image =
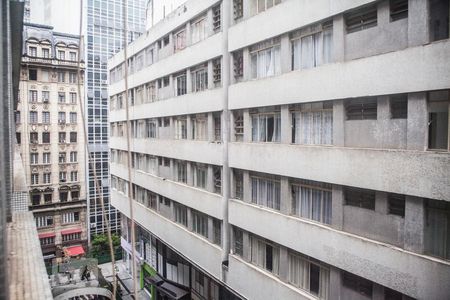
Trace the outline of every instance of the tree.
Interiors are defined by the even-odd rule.
[[[91,253],[92,257],[97,258],[100,256],[109,255],[110,255],[110,252],[108,238],[106,234],[98,234],[93,236],[91,244]],[[112,234],[112,239],[114,251],[115,254],[120,248],[120,236],[116,234]]]

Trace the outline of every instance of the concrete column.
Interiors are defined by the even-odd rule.
[[[341,62],[345,60],[345,33],[346,35],[345,23],[344,19],[343,14],[340,14],[333,17],[333,61],[336,62]]]
[[[246,81],[251,79],[251,65],[249,48],[248,47],[243,49],[243,80]],[[244,2],[246,2],[245,0]]]
[[[424,202],[422,198],[410,196],[406,196],[405,203],[405,209],[404,232],[404,248],[407,250],[419,253],[422,253],[424,249],[424,238],[425,216]]]
[[[209,142],[213,142],[214,140],[215,135],[214,126],[214,117],[212,112],[209,112],[207,116],[207,139]]]
[[[214,192],[214,180],[213,167],[212,165],[208,165],[207,168],[207,180],[206,187],[207,191],[212,192]]]
[[[169,55],[167,56],[173,55],[174,51],[174,35],[172,31],[169,35],[169,45],[166,47],[169,47]]]
[[[284,214],[289,215],[291,210],[291,196],[289,184],[289,181],[287,177],[281,177],[280,186],[280,212]]]
[[[230,129],[229,134],[230,142],[234,142],[236,141],[235,130],[235,117],[233,111],[231,111],[229,115],[230,121]]]
[[[408,94],[408,102],[407,135],[407,150],[416,150],[423,151],[427,149],[428,145],[428,112],[427,97],[426,92],[421,92],[417,93],[412,93]]]
[[[329,296],[328,300],[341,300],[341,285],[342,287],[341,280],[341,274],[340,270],[334,267],[330,267],[330,281]]]
[[[243,259],[246,261],[251,261],[251,247],[250,242],[251,244],[249,233],[245,231],[243,231]]]
[[[373,282],[373,287],[372,300],[384,300],[384,287],[378,284],[374,283]]]
[[[377,26],[384,27],[388,26],[390,22],[390,5],[389,1],[381,1],[378,6],[377,15]]]
[[[187,115],[186,118],[186,122],[187,138],[188,140],[193,139],[194,139],[193,135],[192,134],[192,119],[191,115]]]
[[[390,121],[391,117],[390,118],[390,113],[389,96],[381,96],[377,97],[377,122],[378,127],[382,133],[391,131]],[[384,148],[392,146],[390,145],[384,145],[386,144],[384,140],[384,135],[380,137],[375,141],[377,148]]]
[[[292,63],[291,58],[292,53],[292,49],[290,41],[289,34],[284,34],[281,38],[280,50],[281,62],[281,72],[283,73],[287,73],[291,71]]]
[[[384,192],[376,191],[375,200],[375,211],[385,215],[386,214],[388,213],[388,196],[386,192]]]
[[[246,142],[251,142],[252,140],[252,127],[250,115],[248,109],[245,109],[243,112],[244,133],[243,141]]]
[[[289,267],[288,250],[286,247],[282,246],[280,246],[279,261],[279,275],[281,280],[286,282],[288,281],[289,271]]]
[[[169,75],[169,91],[166,96],[168,96],[165,98],[170,98],[175,96],[175,90],[174,77],[173,75]]]
[[[243,201],[246,202],[251,202],[251,194],[252,196],[251,187],[251,180],[249,172],[249,171],[244,170],[246,171],[243,171]]]
[[[171,180],[174,180],[176,177],[175,168],[175,164],[174,159],[170,159],[170,175],[171,177],[167,179]]]
[[[235,75],[234,68],[234,55],[230,54],[230,63],[229,61],[230,68],[230,72],[229,77],[230,83],[231,85],[236,83],[237,81],[234,75]]]
[[[243,19],[247,19],[248,18],[254,14],[255,14],[256,10],[256,1],[252,1],[248,0],[247,1],[243,1]],[[253,2],[255,3],[250,3]]]
[[[213,242],[214,230],[213,222],[213,218],[212,217],[208,217],[208,240],[211,242]]]
[[[289,112],[289,107],[288,105],[284,105],[282,106],[281,107],[281,143],[286,144],[290,144],[292,141],[292,127],[291,116]]]
[[[192,44],[191,37],[191,26],[190,22],[187,22],[186,25],[186,47],[188,47]]]
[[[188,206],[187,211],[187,226],[189,231],[193,231],[193,223],[192,212],[190,208]]]
[[[429,17],[430,13],[429,8],[429,1],[419,0],[409,0],[408,5],[408,46],[411,47],[425,44],[429,43],[430,39],[430,34]]]
[[[163,196],[158,195],[157,198],[156,204],[156,208],[157,212],[160,212],[161,210],[160,198]]]
[[[186,90],[188,94],[191,93],[192,93],[192,79],[191,70],[189,69],[187,69],[186,74]]]
[[[191,186],[193,186],[194,180],[193,170],[191,162],[187,162],[187,167],[186,165],[187,171],[187,176],[186,174],[187,178],[187,184]]]
[[[175,137],[175,130],[174,117],[170,117],[170,121],[169,134],[169,139],[174,139]]]
[[[207,71],[208,89],[212,89],[216,86],[214,86],[213,67],[213,63],[212,60],[209,60],[207,63]],[[210,9],[209,11],[211,11]]]
[[[332,185],[332,215],[331,226],[336,229],[341,230],[342,230],[343,226],[343,218],[344,198],[343,187],[339,185]]]
[[[233,169],[230,168],[230,198],[235,198],[236,193],[236,189],[235,178]]]
[[[345,112],[344,101],[342,100],[338,100],[333,102],[333,145],[342,147],[345,146]]]
[[[213,14],[212,9],[208,9],[206,16],[207,32],[207,37],[208,37],[214,34],[213,25]]]

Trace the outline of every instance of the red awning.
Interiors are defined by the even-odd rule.
[[[73,229],[63,230],[61,232],[62,235],[65,235],[77,233],[81,233],[82,231],[81,229],[77,228]]]
[[[68,256],[76,256],[85,254],[85,252],[82,246],[71,246],[73,247],[68,247],[64,249],[65,254]]]
[[[55,233],[42,233],[38,235],[39,239],[44,238],[55,237]]]

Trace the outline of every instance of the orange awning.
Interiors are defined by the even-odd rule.
[[[85,252],[82,246],[71,246],[73,247],[68,247],[64,249],[65,254],[68,256],[76,256],[85,254]]]
[[[40,239],[43,238],[55,237],[55,233],[40,233],[38,236]]]
[[[77,228],[73,229],[63,230],[62,229],[61,234],[64,235],[77,233],[81,233],[82,231],[81,229]]]

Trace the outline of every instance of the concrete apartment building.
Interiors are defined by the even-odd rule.
[[[165,295],[158,282],[169,283],[191,294],[193,299],[228,299],[225,292],[241,298],[256,299],[450,299],[450,152],[449,141],[450,71],[449,0],[316,1],[296,0],[189,0],[170,15],[128,46],[128,92],[126,96],[124,53],[120,52],[109,61],[111,188],[112,203],[123,215],[122,247],[130,254],[130,213],[128,193],[131,192],[136,229],[137,254],[141,267],[141,286]],[[128,165],[127,140],[129,134],[131,157]],[[129,105],[129,128],[125,108]]]
[[[15,117],[17,146],[25,166],[26,179],[29,190],[29,208],[34,214],[44,257],[48,263],[54,257],[60,257],[65,253],[69,255],[86,251],[87,241],[85,169],[85,151],[83,133],[84,127],[82,122],[79,101],[84,95],[83,84],[78,88],[77,68],[79,51],[77,36],[56,32],[49,26],[26,23],[24,27],[22,60],[20,74],[19,97]],[[80,65],[84,70],[84,61]],[[78,98],[81,90],[82,97]],[[81,78],[83,82],[84,73]]]

